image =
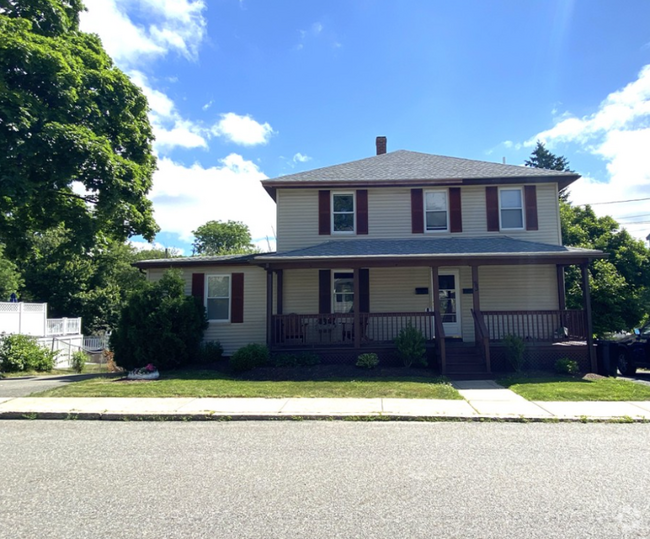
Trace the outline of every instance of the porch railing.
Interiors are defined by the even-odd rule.
[[[307,346],[330,345],[353,346],[355,341],[354,314],[292,314],[274,315],[272,319],[272,331],[271,340],[273,345],[288,346]],[[434,322],[434,316],[432,312],[407,312],[403,313],[359,313],[360,341],[361,346],[367,346],[392,343],[402,329],[410,325],[419,330],[427,341],[432,341],[435,335]]]
[[[81,318],[62,318],[60,319],[47,319],[46,328],[46,336],[75,335],[81,334]]]
[[[504,336],[511,334],[516,335],[528,341],[550,342],[565,340],[586,340],[586,327],[584,311],[580,310],[540,310],[538,311],[482,311],[483,318],[491,341],[497,341],[502,340]]]

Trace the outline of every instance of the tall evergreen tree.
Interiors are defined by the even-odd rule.
[[[538,140],[535,148],[531,154],[530,158],[524,162],[525,166],[535,168],[540,168],[550,170],[573,172],[575,172],[569,168],[569,161],[563,156],[557,156],[548,150],[542,142]],[[568,188],[560,189],[559,196],[560,200],[567,202],[569,193]]]

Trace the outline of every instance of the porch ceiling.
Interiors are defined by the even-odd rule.
[[[332,267],[339,265],[348,267],[356,265],[375,266],[458,265],[563,264],[568,265],[585,263],[592,259],[607,257],[602,251],[577,248],[526,241],[503,236],[497,237],[461,238],[383,239],[355,239],[330,241],[305,248],[284,252],[259,255],[254,259],[256,263],[279,267],[322,267],[325,262]]]

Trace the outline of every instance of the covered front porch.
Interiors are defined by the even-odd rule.
[[[550,245],[552,252],[519,252],[497,257],[496,253],[429,253],[422,256],[336,256],[299,258],[280,255],[259,257],[267,271],[267,342],[272,351],[311,350],[326,355],[335,351],[351,359],[366,351],[395,351],[395,339],[403,328],[413,326],[421,332],[440,372],[447,375],[463,364],[487,373],[492,371],[491,355],[500,350],[499,344],[505,335],[519,335],[533,349],[551,351],[553,345],[572,346],[574,355],[578,347],[585,356],[584,365],[594,368],[587,264],[594,254]],[[578,264],[583,274],[584,305],[580,310],[567,310],[564,292],[564,267]],[[338,276],[349,276],[349,290],[336,289]],[[512,249],[531,242],[512,240],[507,246]],[[418,240],[418,248],[431,241],[444,244],[450,240]],[[346,249],[362,240],[347,241]]]

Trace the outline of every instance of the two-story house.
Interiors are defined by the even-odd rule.
[[[388,360],[395,355],[394,339],[407,324],[419,329],[435,354],[440,372],[485,372],[506,368],[501,339],[511,333],[526,339],[531,361],[547,367],[560,357],[576,358],[586,370],[594,367],[587,265],[593,259],[605,256],[603,252],[562,246],[557,192],[579,178],[578,174],[402,151],[386,152],[386,137],[377,137],[377,156],[352,162],[262,181],[263,186],[277,204],[277,252],[257,255],[189,258],[138,262],[156,280],[168,266],[183,268],[188,292],[204,301],[210,322],[205,340],[220,340],[227,354],[250,342],[267,343],[273,350],[315,350],[327,361],[352,362],[364,351],[376,351]],[[566,310],[564,287],[564,267],[574,265],[582,269],[585,309]]]

